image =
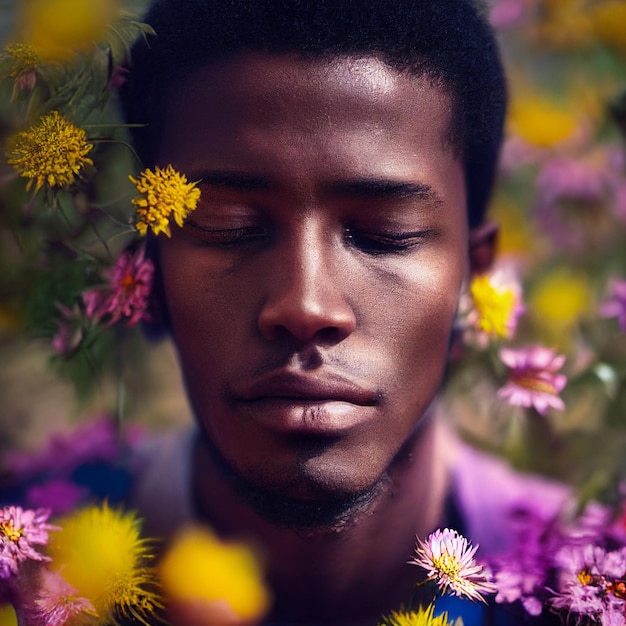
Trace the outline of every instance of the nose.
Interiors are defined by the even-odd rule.
[[[267,270],[273,270],[268,276],[269,286],[268,293],[258,317],[258,326],[265,339],[274,340],[288,335],[303,343],[316,341],[322,344],[331,344],[339,342],[351,334],[356,328],[355,312],[346,298],[345,287],[347,283],[344,268],[340,268],[336,250],[321,228],[302,228],[275,250],[273,260]]]

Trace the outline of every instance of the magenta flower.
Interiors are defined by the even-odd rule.
[[[78,596],[78,591],[68,584],[59,572],[44,569],[41,575],[41,587],[35,601],[35,615],[47,626],[62,626],[75,616],[84,613],[96,616],[97,614],[91,602],[87,599]]]
[[[534,407],[537,412],[544,415],[550,407],[561,410],[566,407],[558,394],[565,387],[567,380],[565,375],[557,373],[565,363],[565,356],[555,354],[553,350],[538,346],[518,350],[505,348],[500,351],[500,357],[504,364],[510,367],[509,380],[498,392],[498,397],[507,399],[510,404],[515,406]]]
[[[478,546],[473,547],[464,537],[454,530],[446,528],[435,531],[424,541],[418,538],[414,558],[408,562],[421,567],[427,571],[427,580],[435,581],[440,590],[444,593],[449,591],[458,596],[465,596],[471,599],[484,601],[483,594],[493,593],[495,588],[487,571],[474,558]]]
[[[134,326],[147,316],[146,312],[152,287],[154,271],[153,263],[144,257],[144,248],[139,248],[134,254],[129,251],[122,253],[118,259],[112,271],[108,273],[109,284],[102,288],[98,288],[85,292],[83,296],[87,315],[97,323],[103,318],[108,317],[107,325],[111,325],[124,318],[128,326]]]
[[[626,333],[626,280],[618,280],[616,279],[612,281],[609,299],[600,306],[600,314],[604,317],[613,317],[617,318],[621,331]]]
[[[56,320],[58,328],[57,332],[54,336],[52,342],[53,348],[57,354],[62,356],[71,354],[80,344],[84,336],[80,311],[76,307],[70,309],[57,302],[57,308],[60,313],[60,317]]]
[[[5,579],[18,573],[18,564],[28,559],[40,561],[46,561],[50,559],[35,550],[34,546],[48,544],[48,532],[59,528],[46,523],[51,511],[43,509],[33,510],[26,510],[16,506],[9,506],[0,510],[0,579]]]

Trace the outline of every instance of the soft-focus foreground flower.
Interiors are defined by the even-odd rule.
[[[192,615],[204,615],[192,623],[207,624],[236,623],[240,622],[253,623],[260,621],[269,606],[269,594],[263,582],[259,564],[251,550],[243,544],[221,542],[209,529],[192,527],[178,535],[161,561],[159,567],[160,580],[174,621],[176,616],[182,623],[187,623]]]
[[[63,61],[69,59],[77,52],[88,50],[93,47],[95,42],[104,37],[107,28],[119,16],[119,0],[91,0],[87,3],[83,0],[26,0],[21,3],[20,26],[24,37],[43,59],[54,61]]]
[[[152,286],[154,271],[154,266],[151,260],[145,258],[144,248],[140,247],[135,252],[127,251],[120,255],[112,271],[108,276],[110,283],[105,287],[87,291],[83,295],[87,316],[97,323],[103,318],[108,317],[107,324],[111,325],[123,319],[129,327],[135,325],[145,318]]]
[[[43,546],[47,544],[49,539],[48,532],[59,528],[46,523],[50,512],[44,509],[34,510],[25,510],[18,506],[9,506],[0,510],[0,579],[5,579],[17,574],[20,563],[29,559],[39,561],[50,560],[45,556],[39,553],[34,546]]]
[[[41,587],[34,602],[36,616],[47,626],[63,626],[71,619],[81,614],[95,616],[97,615],[93,606],[87,599],[79,597],[77,590],[67,583],[60,573],[46,569],[41,572],[40,582]]]
[[[466,596],[471,599],[484,601],[483,594],[488,594],[495,591],[495,586],[490,581],[490,577],[484,567],[476,562],[474,558],[478,546],[473,547],[464,537],[454,530],[446,528],[435,531],[424,541],[418,538],[415,555],[409,562],[426,570],[427,574],[427,580],[435,581],[439,588],[443,592],[449,591],[458,596]]]
[[[497,271],[491,274],[479,275],[474,278],[469,286],[475,311],[474,320],[469,319],[477,329],[490,337],[501,339],[511,337],[516,330],[518,319],[524,310],[521,297],[521,288],[518,280],[502,271]]]
[[[556,555],[556,564],[559,569],[558,591],[551,604],[556,608],[593,619],[597,623],[609,625],[626,623],[626,548],[608,552],[600,546],[589,544],[582,546],[565,546]]]
[[[378,626],[462,626],[462,621],[460,618],[455,621],[449,621],[447,612],[444,612],[437,616],[434,616],[434,605],[430,604],[427,608],[419,607],[418,611],[393,611],[387,616],[383,617]]]
[[[9,143],[11,147],[8,161],[22,177],[30,179],[27,185],[29,191],[34,182],[36,190],[46,185],[52,188],[67,188],[73,184],[86,165],[93,165],[93,161],[86,156],[94,146],[88,143],[85,131],[75,126],[57,111],[53,111],[43,117],[35,124],[14,136]]]
[[[186,176],[174,170],[169,164],[165,169],[156,167],[154,172],[149,169],[145,169],[136,180],[133,176],[128,177],[136,186],[141,195],[133,199],[132,203],[136,208],[136,229],[141,235],[145,235],[149,229],[156,235],[162,232],[171,237],[170,224],[172,217],[178,226],[182,226],[188,215],[196,208],[200,195],[200,191],[197,187],[195,182],[188,183]]]
[[[626,333],[626,280],[614,280],[611,285],[610,294],[609,298],[600,306],[600,314],[605,317],[613,318],[617,318],[621,331]]]
[[[146,566],[146,561],[153,557],[146,541],[140,537],[139,522],[133,513],[126,513],[112,509],[106,504],[81,510],[59,521],[62,530],[55,534],[48,547],[48,552],[54,568],[74,590],[77,598],[83,598],[91,604],[101,619],[114,622],[114,615],[139,618],[145,621],[162,606],[153,569]]]
[[[498,392],[498,397],[507,399],[511,405],[535,408],[541,415],[545,414],[550,407],[561,410],[566,407],[558,394],[565,387],[567,380],[566,376],[558,373],[565,363],[565,356],[556,354],[550,349],[540,346],[535,346],[529,348],[517,349],[503,348],[500,352],[501,361],[510,368],[508,381]]]

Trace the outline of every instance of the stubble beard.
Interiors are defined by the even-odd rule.
[[[226,482],[242,503],[254,510],[257,515],[266,521],[280,528],[293,530],[303,535],[328,534],[339,534],[355,525],[359,519],[371,513],[380,497],[392,491],[392,482],[387,471],[383,473],[372,485],[358,492],[347,492],[324,486],[320,487],[320,496],[314,499],[303,499],[285,495],[286,480],[267,480],[265,485],[261,486],[245,478],[223,455],[205,432],[201,430],[199,445],[203,446],[209,455],[222,480]],[[306,450],[301,463],[320,455],[331,442],[328,438],[307,438]],[[299,476],[297,470],[294,475]]]

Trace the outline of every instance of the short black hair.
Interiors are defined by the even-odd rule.
[[[122,106],[127,122],[147,125],[132,131],[138,152],[146,165],[152,165],[157,153],[161,134],[162,98],[168,84],[185,73],[206,63],[246,52],[262,52],[276,55],[294,54],[313,59],[347,56],[376,56],[395,69],[425,76],[452,94],[454,105],[451,139],[464,162],[469,224],[475,227],[482,222],[495,178],[506,104],[506,89],[502,66],[495,37],[477,0],[155,0],[144,19],[158,34],[147,41],[139,40],[132,50],[132,65],[128,80],[121,90]]]

